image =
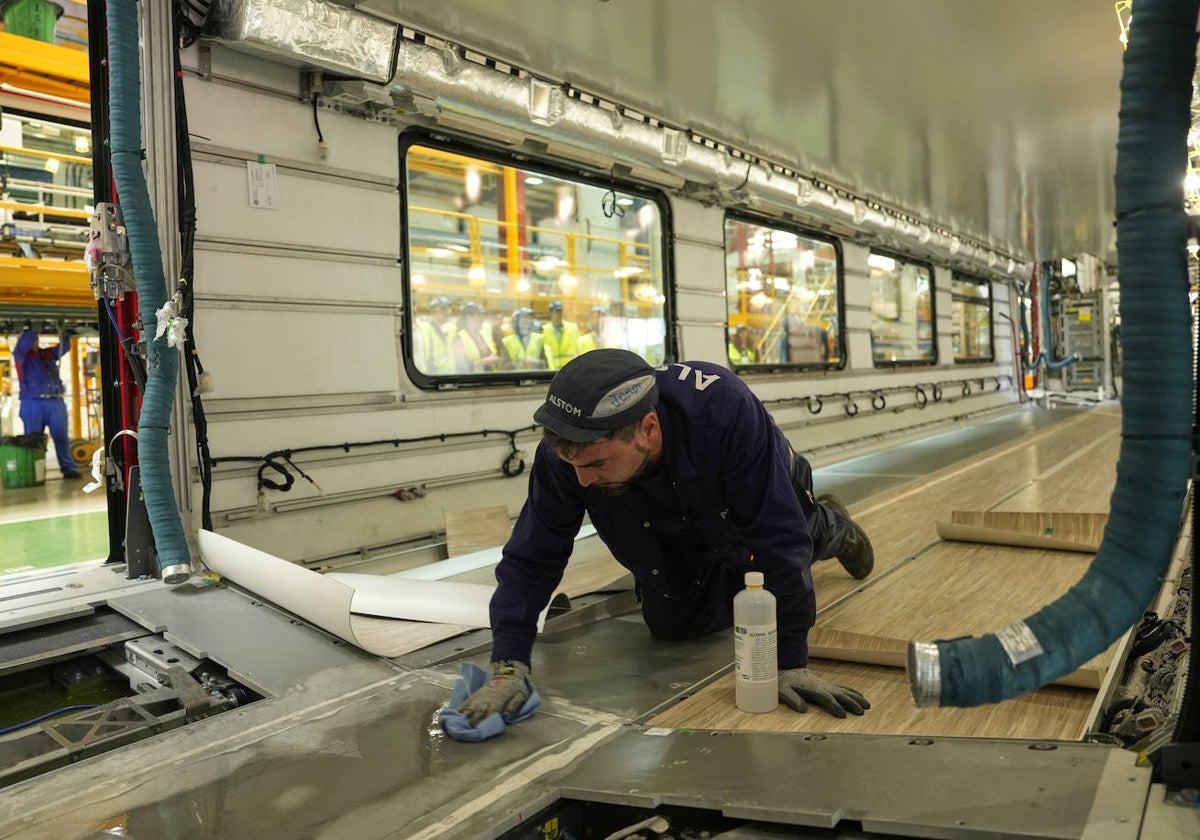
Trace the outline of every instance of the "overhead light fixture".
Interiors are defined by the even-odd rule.
[[[648,302],[653,300],[658,294],[658,289],[653,285],[648,283],[644,283],[637,286],[634,290],[634,295],[640,300]]]
[[[559,278],[558,283],[565,292],[575,288],[578,283],[577,277],[569,273],[563,273]]]
[[[85,135],[77,135],[74,140],[74,147],[76,152],[80,154],[88,154],[91,149],[91,142],[89,137]]]
[[[47,158],[44,164],[44,170],[51,173],[58,173],[60,166],[60,162],[54,158]]]
[[[476,263],[469,268],[467,275],[468,282],[471,286],[480,287],[485,286],[487,277],[485,268],[482,264]]]
[[[634,205],[634,199],[626,197],[621,197],[616,200],[616,204],[622,206],[628,207]]]
[[[422,274],[419,273],[412,275],[411,281],[413,285],[423,285],[426,281],[426,277]]]
[[[573,193],[570,188],[565,186],[559,189],[555,202],[555,216],[557,221],[561,223],[565,223],[573,218],[575,213],[575,198]]]
[[[466,199],[469,204],[475,204],[479,202],[481,195],[481,175],[476,167],[472,166],[467,168],[465,175],[465,181],[464,188]]]
[[[528,186],[536,186],[545,183],[544,179],[540,177],[531,175],[527,175],[525,178],[525,184]]]

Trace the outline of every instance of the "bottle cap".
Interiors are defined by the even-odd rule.
[[[764,577],[762,572],[746,572],[744,580],[746,586],[755,587],[762,587],[764,584]]]

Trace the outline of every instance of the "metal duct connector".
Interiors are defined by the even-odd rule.
[[[215,0],[204,35],[240,45],[252,51],[355,77],[386,83],[392,76],[392,59],[399,32],[396,26],[348,8],[321,0]]]

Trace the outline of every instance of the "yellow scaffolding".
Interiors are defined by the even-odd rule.
[[[85,105],[90,104],[88,54],[84,52],[0,31],[0,82],[39,94],[68,99]]]

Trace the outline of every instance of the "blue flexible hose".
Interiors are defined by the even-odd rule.
[[[97,707],[97,704],[86,704],[82,705],[74,705],[61,708],[44,714],[29,720],[0,729],[0,735],[8,734],[34,725],[43,721],[72,711],[89,710]]]
[[[1042,342],[1043,349],[1028,365],[1027,370],[1036,370],[1043,364],[1051,370],[1058,370],[1078,361],[1079,356],[1073,353],[1059,360],[1050,359],[1049,349],[1052,343],[1049,316],[1050,310],[1049,281],[1048,272],[1043,270],[1043,280],[1039,288],[1040,307],[1042,314],[1041,324]],[[1025,308],[1023,302],[1021,308],[1022,328],[1025,329]]]
[[[109,0],[106,13],[109,43],[111,163],[125,223],[136,279],[140,319],[144,327],[147,346],[148,372],[138,424],[138,454],[144,498],[156,548],[160,572],[166,583],[182,583],[191,575],[190,559],[173,489],[167,445],[170,417],[179,375],[176,349],[169,347],[165,336],[153,340],[157,319],[156,313],[168,299],[157,227],[142,166],[138,25],[137,0]]]
[[[964,707],[996,702],[1036,689],[1071,672],[1102,651],[1138,620],[1160,587],[1177,537],[1192,463],[1193,383],[1189,286],[1186,267],[1187,220],[1182,203],[1200,0],[1138,0],[1123,74],[1116,179],[1116,203],[1124,378],[1122,446],[1108,522],[1098,554],[1081,581],[1061,598],[1023,621],[981,638],[909,643],[908,661],[910,687],[916,704]]]

